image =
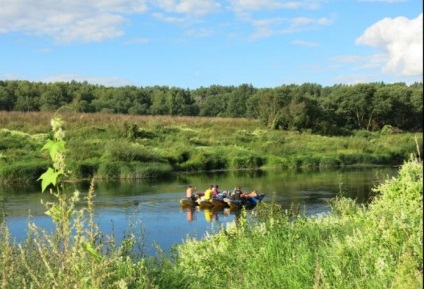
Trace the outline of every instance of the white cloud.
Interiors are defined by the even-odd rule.
[[[315,9],[319,7],[319,1],[315,0],[305,1],[307,0],[301,1],[296,1],[274,0],[231,0],[231,5],[234,10],[238,12],[247,10],[254,11],[252,10],[271,9],[296,9],[300,8]]]
[[[382,55],[387,55],[386,61],[383,67],[383,72],[391,72],[398,73],[402,76],[418,76],[423,74],[423,13],[416,18],[411,20],[405,17],[389,18],[385,18],[369,27],[356,41],[356,44],[368,45],[374,47],[380,51]]]
[[[22,32],[37,35],[47,35],[60,42],[84,41],[82,42],[98,41],[119,36],[124,33],[120,26],[125,23],[125,14],[138,13],[142,13],[146,11],[146,0],[139,0],[135,1],[127,0],[74,0],[70,1],[60,0],[41,0],[37,1],[15,0],[2,0],[2,7],[0,11],[0,33]]]
[[[146,38],[135,38],[125,42],[125,44],[146,44],[151,42],[151,40]]]
[[[143,13],[147,11],[148,9],[147,5],[146,0],[98,0],[96,1],[95,2],[95,6],[100,9],[108,12],[121,13]]]
[[[176,17],[168,16],[162,13],[153,13],[152,15],[159,20],[163,21],[164,22],[176,24],[182,24],[187,23],[188,20],[184,17]]]
[[[319,43],[315,42],[306,41],[300,40],[295,40],[291,41],[292,44],[300,46],[314,47],[319,46]]]
[[[292,33],[305,30],[316,29],[321,26],[329,25],[333,23],[333,20],[330,18],[318,18],[300,17],[290,19],[284,18],[273,18],[258,20],[251,20],[251,23],[255,30],[251,37],[252,39],[256,39],[268,37],[275,35]]]
[[[220,9],[221,5],[213,0],[179,0],[181,1],[175,0],[157,0],[159,6],[167,12],[175,13],[188,14],[193,15],[200,16],[215,12]]]
[[[200,29],[190,29],[186,31],[185,30],[185,35],[186,35],[192,38],[204,38],[209,36],[213,34],[212,30],[203,28],[198,28]]]

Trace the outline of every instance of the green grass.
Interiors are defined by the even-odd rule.
[[[261,204],[256,212],[260,221],[256,223],[247,222],[243,219],[215,235],[208,236],[202,241],[193,239],[178,247],[174,262],[161,261],[162,267],[157,273],[159,288],[166,288],[166,284],[172,284],[173,288],[422,288],[422,216],[422,162],[412,161],[403,166],[397,179],[389,180],[377,188],[379,195],[367,208],[357,205],[352,199],[340,198],[332,201],[332,215],[305,218],[300,215],[293,221],[289,214],[283,212],[274,205]]]
[[[330,202],[332,210],[330,214],[307,217],[295,206],[288,211],[273,203],[260,203],[251,213],[250,218],[244,210],[239,217],[214,234],[207,234],[200,240],[188,238],[183,244],[175,246],[171,257],[161,254],[148,258],[135,254],[133,249],[143,245],[143,235],[135,231],[137,219],[129,228],[123,241],[118,245],[113,237],[102,233],[94,221],[94,180],[87,194],[82,201],[78,190],[71,194],[62,191],[62,186],[56,186],[50,193],[54,201],[46,204],[46,214],[52,217],[54,227],[51,232],[38,227],[28,219],[27,238],[20,243],[13,241],[5,221],[7,216],[0,215],[0,288],[225,288],[235,289],[242,288],[394,288],[423,288],[423,256],[422,252],[423,234],[423,168],[421,159],[412,158],[401,167],[398,177],[387,180],[375,188],[376,196],[368,205],[358,205],[353,199],[337,198]],[[50,154],[55,170],[43,174],[43,181],[55,183],[66,176],[65,145],[54,154]],[[132,173],[141,167],[124,169],[129,164],[125,163],[103,169],[112,171],[111,175]],[[55,135],[56,142],[63,141]],[[80,210],[74,207],[78,202]]]
[[[267,130],[257,121],[248,119],[123,115],[66,113],[62,115],[67,133],[68,145],[67,155],[71,161],[70,168],[74,178],[90,178],[94,176],[118,179],[122,178],[163,177],[169,175],[169,167],[174,172],[269,168],[274,167],[286,169],[319,169],[358,165],[399,165],[412,153],[416,150],[414,138],[418,136],[418,142],[422,146],[422,136],[409,133],[395,134],[363,132],[357,132],[351,136],[339,137],[332,137],[285,131]],[[0,124],[3,128],[0,132],[0,168],[0,182],[13,182],[14,174],[9,173],[14,162],[29,163],[41,162],[48,156],[39,154],[42,144],[51,134],[49,126],[48,113],[0,112]],[[148,166],[158,168],[140,172],[140,166]],[[32,180],[31,175],[22,175],[22,179]]]

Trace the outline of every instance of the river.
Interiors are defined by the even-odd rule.
[[[133,233],[142,237],[143,253],[146,257],[156,254],[156,244],[167,253],[173,245],[182,243],[188,236],[199,239],[207,232],[211,233],[217,231],[219,226],[233,221],[237,216],[237,211],[222,210],[214,211],[182,208],[179,203],[179,199],[185,196],[185,190],[188,185],[196,186],[200,192],[212,185],[219,185],[220,190],[230,190],[239,185],[246,193],[255,190],[266,195],[263,202],[274,202],[287,209],[293,204],[297,204],[307,216],[329,213],[328,201],[338,195],[342,195],[356,199],[360,202],[368,202],[373,193],[371,189],[388,178],[397,174],[398,168],[354,168],[339,170],[307,171],[278,171],[272,170],[249,172],[242,171],[201,174],[181,174],[162,181],[116,182],[95,181],[95,206],[96,220],[102,232],[113,236],[119,241],[134,228]],[[0,219],[4,217],[13,237],[19,242],[25,239],[29,215],[35,224],[48,230],[52,228],[51,219],[44,214],[45,209],[40,200],[49,201],[54,200],[49,193],[41,193],[40,185],[20,187],[0,187]],[[87,194],[89,183],[65,183],[68,191],[80,190],[82,198]]]

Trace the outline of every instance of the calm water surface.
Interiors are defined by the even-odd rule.
[[[173,245],[181,243],[188,236],[200,239],[207,232],[217,231],[219,226],[233,221],[237,216],[237,211],[186,209],[180,206],[179,201],[185,194],[185,190],[188,185],[196,186],[201,192],[212,184],[218,184],[221,190],[231,190],[236,186],[241,186],[242,190],[248,192],[254,190],[267,194],[263,202],[275,202],[288,209],[291,204],[299,204],[308,216],[329,212],[328,200],[342,193],[361,202],[367,202],[373,194],[371,188],[390,177],[397,174],[397,168],[375,168],[357,169],[331,171],[280,171],[234,172],[199,174],[183,174],[165,181],[143,182],[95,182],[95,205],[96,219],[102,232],[114,235],[118,241],[128,232],[131,225],[143,236],[144,253],[149,256],[155,254],[155,243],[167,252]],[[52,224],[50,218],[44,215],[45,209],[39,200],[49,201],[54,199],[47,193],[41,194],[39,185],[35,187],[0,187],[0,211],[5,211],[6,221],[13,236],[20,242],[25,238],[28,215],[30,213],[32,220],[39,226],[51,230]],[[89,184],[85,183],[65,184],[70,191],[77,189],[81,192],[81,200],[87,192]]]

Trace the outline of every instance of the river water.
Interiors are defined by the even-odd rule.
[[[237,219],[238,211],[186,209],[180,206],[179,199],[183,198],[188,185],[196,186],[199,193],[212,185],[219,185],[220,190],[230,190],[239,185],[245,193],[255,190],[266,195],[263,202],[274,202],[288,209],[292,204],[296,204],[309,216],[329,212],[328,201],[338,195],[342,195],[356,199],[360,202],[368,202],[373,193],[372,188],[388,178],[397,175],[398,168],[384,168],[372,168],[314,171],[276,171],[272,170],[249,172],[242,171],[201,174],[181,174],[165,180],[136,182],[113,182],[95,181],[95,207],[96,221],[103,233],[114,236],[118,242],[131,231],[142,238],[141,242],[144,256],[151,256],[155,254],[157,245],[167,253],[173,245],[182,243],[188,236],[199,239],[207,233],[216,232],[220,226]],[[19,242],[25,239],[29,215],[35,224],[48,230],[52,228],[51,219],[44,214],[45,209],[40,200],[48,201],[55,200],[47,193],[41,193],[40,185],[27,187],[0,187],[0,217],[5,219],[13,237]],[[89,183],[65,184],[68,191],[80,190],[82,198],[87,194]]]

